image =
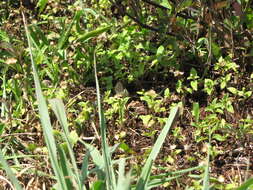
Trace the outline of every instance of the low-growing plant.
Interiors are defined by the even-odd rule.
[[[125,117],[126,105],[129,99],[129,97],[125,97],[117,96],[117,94],[114,96],[109,97],[110,95],[110,93],[108,93],[105,97],[104,102],[105,102],[111,106],[111,108],[107,109],[104,115],[108,117],[108,119],[112,119],[117,113],[118,117],[116,121],[117,122],[119,126],[123,126],[123,125],[125,121]]]
[[[157,94],[154,90],[149,90],[151,91],[143,92],[136,92],[141,96],[140,98],[141,100],[146,102],[148,106],[148,108],[155,112],[156,113],[160,112],[165,111],[165,107],[162,107],[161,105],[163,101],[163,98]]]

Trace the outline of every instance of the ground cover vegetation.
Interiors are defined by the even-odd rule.
[[[0,67],[1,77],[0,104],[1,108],[0,133],[0,189],[52,189],[58,190],[81,189],[107,190],[150,189],[236,189],[240,190],[251,189],[253,185],[253,96],[253,3],[249,0],[232,0],[228,1],[216,0],[77,0],[6,0],[0,2]]]

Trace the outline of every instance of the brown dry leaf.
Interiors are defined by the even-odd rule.
[[[152,97],[156,97],[157,95],[157,93],[153,90],[152,89],[148,91],[147,90],[146,94]]]
[[[216,2],[214,5],[214,9],[217,10],[227,7],[229,1],[222,1],[220,2]]]
[[[133,109],[134,111],[135,112],[139,114],[140,115],[146,115],[147,113],[147,111],[145,107],[141,102],[137,101],[132,101],[128,104],[127,109]]]
[[[17,59],[15,58],[9,58],[4,62],[8,65],[16,64],[17,63]]]

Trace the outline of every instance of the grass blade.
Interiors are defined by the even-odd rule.
[[[102,150],[105,167],[106,179],[107,190],[112,190],[116,188],[116,182],[111,159],[110,150],[106,140],[106,123],[104,115],[102,108],[101,100],[100,95],[99,84],[97,74],[96,65],[95,50],[94,53],[94,64],[95,78],[97,94],[98,107],[99,119],[99,123],[101,136],[102,144]]]
[[[252,178],[250,179],[249,179],[245,182],[239,187],[235,190],[250,190],[253,186],[253,178]]]
[[[178,176],[174,176],[161,179],[156,179],[149,181],[147,188],[148,189],[154,188],[160,186],[165,183],[178,178],[182,176],[183,175],[176,175]]]
[[[11,170],[11,169],[8,165],[8,164],[4,158],[3,153],[2,155],[2,151],[0,151],[0,161],[2,165],[2,166],[6,172],[7,174],[7,175],[13,184],[16,190],[22,190],[22,188],[19,183],[17,179]]]
[[[61,36],[58,42],[58,48],[61,49],[62,49],[67,41],[70,34],[70,32],[75,22],[77,15],[78,14],[76,14],[71,22],[68,26],[67,29],[64,29],[62,34],[61,35]]]
[[[121,159],[120,158],[119,163],[118,178],[116,190],[128,190],[130,189],[131,181],[131,172],[127,172],[129,173],[126,175],[125,174],[125,159]]]
[[[68,152],[71,160],[72,166],[74,170],[76,180],[80,190],[81,188],[82,190],[82,184],[80,178],[79,173],[76,162],[74,153],[72,147],[71,142],[69,138],[70,134],[68,127],[67,118],[64,105],[61,99],[51,99],[49,101],[55,114],[61,125],[63,129],[64,138],[67,144]]]
[[[50,120],[47,105],[45,100],[43,96],[39,80],[38,73],[37,73],[35,64],[33,58],[32,50],[32,46],[28,29],[25,17],[22,11],[23,20],[25,27],[26,36],[28,41],[29,51],[30,56],[31,60],[34,79],[35,83],[35,87],[37,99],[39,104],[38,105],[40,118],[42,125],[46,143],[49,153],[49,155],[52,165],[54,171],[60,186],[61,190],[65,190],[67,189],[66,182],[64,179],[63,173],[62,172],[57,161],[57,152],[55,140],[53,135],[53,131]]]
[[[74,181],[73,176],[73,174],[69,166],[69,161],[68,163],[67,157],[62,147],[60,146],[58,147],[59,153],[59,158],[60,158],[59,160],[60,166],[63,172],[63,176],[64,175],[67,187],[68,190],[73,189],[73,185],[72,181]]]
[[[203,186],[202,190],[209,190],[209,159],[210,161],[209,156],[210,148],[208,144],[208,150],[207,163],[205,167],[205,169],[203,181]]]
[[[142,190],[146,188],[147,187],[148,179],[150,175],[152,164],[153,162],[156,158],[165,139],[169,130],[175,123],[179,114],[179,107],[177,106],[173,108],[172,109],[168,119],[157,140],[144,166],[140,177],[137,183],[137,185],[136,189],[138,190]]]
[[[81,181],[85,181],[88,175],[88,165],[89,161],[90,153],[88,150],[83,159],[81,170],[81,175],[80,179]]]

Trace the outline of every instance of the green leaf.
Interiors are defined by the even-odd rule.
[[[196,80],[192,81],[191,80],[190,84],[193,89],[193,90],[197,91],[198,89],[198,81]]]
[[[245,97],[247,98],[251,96],[252,95],[252,91],[246,91],[244,94]]]
[[[164,52],[164,48],[165,50],[164,46],[160,45],[162,46],[159,46],[159,48],[157,50],[156,56],[157,54],[158,56],[163,54]]]
[[[220,141],[221,142],[226,140],[228,138],[225,136],[223,136],[219,134],[214,134],[212,137],[218,141]]]
[[[209,79],[205,79],[204,84],[204,91],[206,91],[208,95],[212,95],[211,94],[214,88],[215,82],[213,80]]]
[[[191,68],[190,75],[187,79],[192,79],[192,80],[196,79],[200,78],[199,77],[195,68]]]
[[[199,103],[195,102],[193,104],[193,109],[192,113],[194,117],[196,122],[198,122],[199,121],[200,113]]]
[[[110,149],[106,139],[106,123],[104,113],[102,107],[100,91],[99,86],[98,78],[97,73],[96,61],[95,50],[94,53],[94,68],[96,88],[97,98],[98,107],[99,123],[100,131],[101,135],[102,149],[104,165],[105,168],[106,180],[107,178],[106,183],[107,189],[115,189],[116,187],[116,181],[114,172],[111,158]]]
[[[216,58],[219,58],[221,55],[221,49],[220,48],[216,43],[212,42],[211,45],[212,52]]]
[[[64,148],[62,146],[58,146],[59,158],[59,160],[60,166],[63,172],[63,174],[65,178],[66,184],[68,189],[73,189],[73,187],[72,182],[74,176],[71,170],[71,167],[69,167],[69,163],[67,159],[67,156],[66,156]],[[72,177],[72,180],[71,179]]]
[[[91,31],[79,36],[77,40],[78,41],[84,42],[89,39],[97,36],[103,33],[104,32],[109,31],[107,30],[111,29],[112,26],[110,25],[109,25],[102,27],[98,28],[95,30]]]
[[[8,165],[8,164],[4,158],[4,157],[1,150],[0,151],[0,162],[2,166],[1,167],[6,171],[7,175],[13,184],[16,190],[22,190],[22,188],[18,181],[16,177],[13,173],[11,169]]]
[[[0,41],[8,42],[9,44],[10,40],[10,39],[8,35],[5,31],[1,30],[0,31]]]
[[[77,164],[75,160],[75,155],[72,148],[78,139],[78,136],[75,131],[72,131],[70,134],[68,127],[67,118],[64,105],[61,99],[60,99],[54,98],[56,99],[50,99],[49,101],[55,114],[61,125],[63,129],[64,138],[65,142],[63,143],[63,147],[68,148],[66,152],[68,152],[71,159],[72,167],[74,168],[75,174],[76,175],[75,178],[77,180],[77,184],[79,187],[79,189],[81,189],[82,183],[80,180],[79,172],[77,166]]]
[[[104,183],[104,181],[98,180],[99,181],[95,181],[92,185],[92,186],[91,190],[105,190]]]
[[[223,89],[225,88],[227,83],[225,83],[227,82],[223,80],[220,85],[220,88]]]
[[[237,95],[238,91],[236,88],[232,87],[228,87],[227,90],[228,88],[228,92],[229,90],[232,94]]]
[[[39,7],[39,12],[41,13],[45,8],[48,1],[49,0],[39,0],[37,4],[37,7]]]
[[[167,8],[168,9],[172,9],[172,7],[169,1],[167,0],[161,0],[163,1],[159,4]]]
[[[119,161],[118,178],[117,182],[117,186],[115,190],[130,190],[131,180],[131,172],[129,172],[126,176],[125,173],[125,159],[122,159],[122,157]]]
[[[165,98],[169,98],[170,96],[170,92],[169,88],[166,88],[164,92],[164,96]]]
[[[183,0],[182,2],[181,0],[181,4],[180,2],[176,9],[176,12],[180,12],[184,10],[190,6],[192,5],[192,0]]]
[[[246,182],[245,182],[239,187],[235,190],[251,190],[253,186],[253,178],[248,179]]]
[[[227,104],[226,108],[228,112],[229,111],[230,113],[234,113],[234,109],[232,104],[230,103],[231,104]]]

